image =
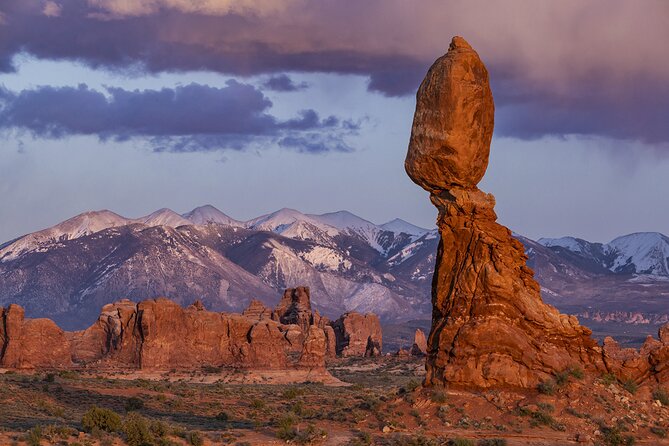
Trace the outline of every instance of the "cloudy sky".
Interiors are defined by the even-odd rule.
[[[574,235],[601,242],[634,231],[669,231],[669,4],[664,0],[521,1],[365,0],[86,0],[3,0],[0,4],[0,242],[51,225],[86,210],[107,208],[133,218],[167,206],[181,213],[208,202],[237,219],[247,219],[285,206],[316,213],[347,209],[379,224],[396,216],[430,228],[436,215],[424,191],[410,182],[403,169],[417,86],[430,64],[446,51],[452,35],[463,35],[479,53],[490,71],[497,112],[490,167],[480,187],[496,195],[499,221],[529,237]]]

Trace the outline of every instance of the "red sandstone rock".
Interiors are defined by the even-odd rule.
[[[379,319],[376,315],[369,313],[364,315],[354,312],[344,313],[337,321],[332,324],[337,338],[337,353],[344,357],[353,356],[380,356],[382,349],[382,333]]]
[[[337,343],[335,331],[331,325],[327,325],[322,328],[324,332],[326,340],[326,358],[332,358],[336,357],[336,349]]]
[[[263,303],[255,299],[250,302],[248,307],[242,312],[242,315],[248,318],[255,320],[271,319],[272,313],[270,309],[266,307]]]
[[[61,368],[71,366],[70,345],[64,332],[52,321],[48,319],[25,319],[23,307],[11,304],[5,309],[0,307],[0,367],[21,369],[44,368]]]
[[[427,74],[417,94],[417,105],[405,167],[412,180],[428,191],[439,213],[437,224],[441,235],[433,283],[433,314],[426,365],[426,385],[454,385],[472,387],[512,386],[531,387],[557,373],[575,365],[596,373],[608,371],[637,380],[654,380],[666,375],[666,343],[649,342],[641,352],[621,350],[609,340],[602,349],[590,336],[591,330],[580,326],[576,317],[564,315],[542,301],[539,287],[527,265],[523,247],[507,229],[496,222],[494,197],[479,190],[476,185],[486,171],[494,118],[494,106],[486,69],[475,51],[462,38],[454,37],[447,54],[436,61]],[[669,337],[668,329],[659,334],[662,339]]]
[[[297,324],[305,334],[308,330],[309,326],[313,324],[313,318],[310,299],[310,292],[308,287],[299,287],[292,289],[286,289],[281,300],[274,311],[273,318],[283,324]]]
[[[410,351],[411,355],[416,356],[422,356],[426,355],[427,351],[427,342],[425,334],[421,329],[417,329],[414,338],[414,342]]]
[[[327,346],[326,336],[323,330],[315,325],[311,325],[308,330],[299,361],[299,366],[310,368],[324,368]]]

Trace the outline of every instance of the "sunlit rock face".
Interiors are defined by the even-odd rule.
[[[441,238],[438,250],[432,293],[433,315],[431,331],[427,342],[426,384],[488,387],[504,385],[530,387],[555,373],[576,364],[594,370],[605,370],[600,348],[590,336],[590,330],[580,325],[575,317],[561,314],[554,308],[542,302],[539,287],[526,263],[524,249],[507,228],[496,222],[494,197],[479,190],[477,185],[486,171],[494,122],[494,104],[487,71],[479,56],[464,39],[455,36],[447,54],[438,59],[429,70],[419,89],[411,137],[405,167],[412,180],[430,192],[432,202],[439,211],[437,222]]]

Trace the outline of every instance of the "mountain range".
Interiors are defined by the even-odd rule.
[[[125,297],[138,300],[164,295],[186,305],[199,298],[212,310],[239,311],[255,298],[274,306],[284,288],[305,285],[311,287],[313,305],[326,315],[337,315],[346,311],[375,312],[388,324],[430,319],[431,281],[438,241],[438,231],[422,228],[397,218],[380,226],[346,211],[315,215],[284,209],[246,221],[235,220],[209,204],[181,215],[166,208],[133,220],[106,210],[84,213],[56,225],[0,245],[0,305],[20,303],[30,316],[50,316],[66,329],[77,329],[92,323],[103,304]],[[635,340],[653,331],[658,324],[669,321],[669,238],[659,233],[638,233],[619,237],[605,245],[571,237],[533,240],[514,234],[525,246],[529,264],[534,270],[545,300],[562,310],[579,316],[600,335],[615,333]]]

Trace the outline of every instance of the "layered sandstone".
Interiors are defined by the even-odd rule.
[[[382,332],[379,317],[372,313],[362,314],[354,312],[348,312],[332,323],[336,337],[336,348],[337,354],[344,357],[355,356],[379,356],[382,351]]]
[[[427,343],[426,385],[453,385],[473,387],[509,386],[530,387],[560,371],[576,366],[595,372],[612,371],[638,380],[657,379],[667,374],[664,367],[666,343],[650,344],[635,356],[628,352],[616,352],[612,346],[602,348],[590,337],[591,331],[580,325],[575,317],[564,315],[542,301],[539,287],[527,265],[523,247],[505,227],[496,222],[494,197],[479,190],[477,184],[486,171],[494,120],[494,106],[487,70],[478,55],[463,38],[454,37],[447,54],[437,60],[429,70],[418,91],[416,108],[405,168],[412,180],[429,192],[432,203],[437,207],[440,237],[432,291],[433,314],[431,330]]]
[[[314,324],[310,298],[310,291],[308,287],[298,287],[286,289],[281,300],[275,309],[273,315],[273,319],[279,321],[283,324],[293,324],[298,325],[303,332],[306,333],[310,325]]]

